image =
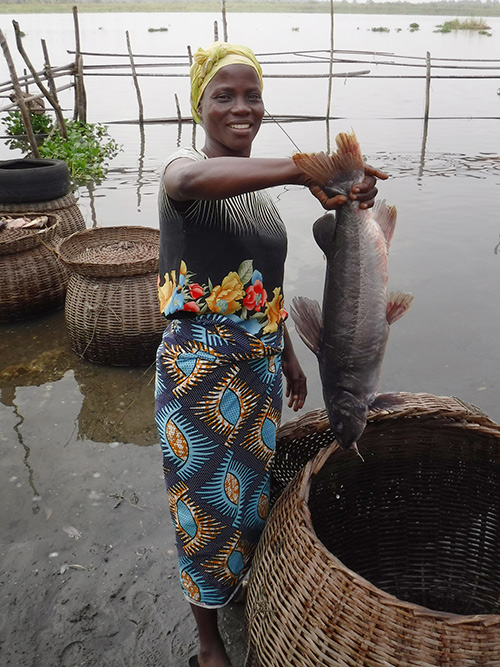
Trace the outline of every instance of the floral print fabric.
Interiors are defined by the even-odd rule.
[[[270,299],[263,283],[262,274],[253,268],[253,264],[250,259],[241,264],[237,272],[233,271],[223,278],[221,284],[213,286],[209,279],[208,284],[201,285],[195,281],[195,276],[188,271],[186,264],[182,261],[178,277],[175,271],[165,275],[163,285],[158,281],[158,292],[161,312],[167,316],[181,310],[202,314],[216,314],[230,316],[232,320],[241,323],[248,332],[255,333],[262,329],[264,334],[276,332],[279,324],[287,315],[283,305],[283,296],[279,287],[274,289]]]

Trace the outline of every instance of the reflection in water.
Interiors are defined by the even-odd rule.
[[[144,185],[143,176],[144,163],[145,149],[145,134],[144,127],[143,123],[139,123],[140,141],[140,148],[138,161],[137,184],[137,207],[140,211],[141,199],[141,189]]]
[[[153,411],[154,401],[154,359],[150,368],[123,368],[93,365],[79,358],[71,349],[63,312],[60,311],[34,321],[2,326],[0,330],[1,347],[0,362],[0,400],[6,406],[13,407],[20,420],[17,429],[23,421],[16,411],[14,401],[16,389],[20,387],[39,386],[60,381],[68,371],[72,370],[77,383],[75,387],[84,398],[77,421],[78,436],[98,442],[123,442],[141,445],[152,445],[158,441]],[[50,416],[57,423],[57,415]],[[25,446],[17,430],[20,443]]]
[[[38,513],[40,509],[38,502],[40,494],[35,484],[35,473],[30,461],[31,448],[25,443],[21,428],[25,418],[19,413],[17,405],[15,403],[15,387],[3,387],[0,392],[0,400],[6,407],[13,407],[13,412],[17,420],[13,427],[15,433],[18,441],[24,451],[23,462],[28,471],[28,482],[34,494],[32,510],[34,514]]]

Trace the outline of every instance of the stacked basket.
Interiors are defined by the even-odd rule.
[[[66,268],[60,263],[54,251],[58,238],[59,218],[55,215],[47,215],[47,222],[44,229],[5,229],[0,232],[0,274],[2,278],[0,282],[0,322],[6,322],[26,319],[62,307],[64,300],[68,275]],[[40,217],[38,213],[22,213],[22,218],[31,219]]]
[[[65,318],[73,350],[80,356],[94,363],[127,366],[149,365],[154,362],[155,354],[165,326],[165,321],[159,310],[157,294],[157,279],[159,248],[159,231],[145,227],[124,226],[105,228],[95,228],[75,233],[60,243],[59,256],[71,273],[65,304]]]
[[[401,394],[402,404],[393,410],[372,413],[359,445],[365,462],[333,445],[325,411],[316,411],[284,426],[279,433],[275,466],[274,494],[278,495],[289,479],[293,480],[275,503],[254,560],[246,610],[247,667],[389,666],[500,665],[500,427],[479,410],[457,399],[423,394]]]

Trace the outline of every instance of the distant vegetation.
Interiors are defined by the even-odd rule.
[[[438,29],[434,32],[450,33],[449,32],[460,30],[468,30],[477,31],[481,34],[489,34],[487,31],[491,29],[483,19],[469,19],[461,21],[458,19],[454,19],[454,20],[446,22],[437,26]]]
[[[192,12],[221,12],[221,0],[167,0],[163,1],[139,0],[102,0],[81,0],[77,2],[70,0],[32,2],[21,0],[2,0],[0,4],[0,13],[46,13],[71,12],[73,5],[77,5],[79,12]],[[440,2],[426,2],[414,3],[398,1],[378,2],[371,0],[360,2],[343,0],[334,4],[334,12],[339,13],[369,14],[433,15],[450,16],[500,16],[500,0],[448,0]],[[329,1],[309,0],[227,0],[226,7],[228,14],[232,12],[274,12],[327,13],[331,10]]]

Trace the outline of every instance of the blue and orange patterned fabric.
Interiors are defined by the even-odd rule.
[[[159,192],[160,246],[158,293],[161,312],[169,318],[181,311],[202,315],[209,314],[224,315],[243,326],[248,332],[258,335],[273,333],[287,316],[284,309],[283,288],[284,265],[287,249],[286,229],[268,192],[264,191],[252,192],[221,200],[198,200],[180,206],[168,197],[162,179]],[[205,155],[192,148],[185,148],[170,156],[164,168],[175,159],[186,158],[196,161],[207,159]]]
[[[194,604],[211,608],[221,607],[231,600],[248,569],[267,517],[271,466],[274,452],[276,431],[280,423],[282,400],[281,354],[283,342],[283,325],[279,325],[273,333],[255,336],[233,321],[220,315],[197,316],[173,319],[168,323],[157,356],[156,395],[156,418],[163,454],[164,471],[171,513],[176,534],[181,584],[186,597]]]

